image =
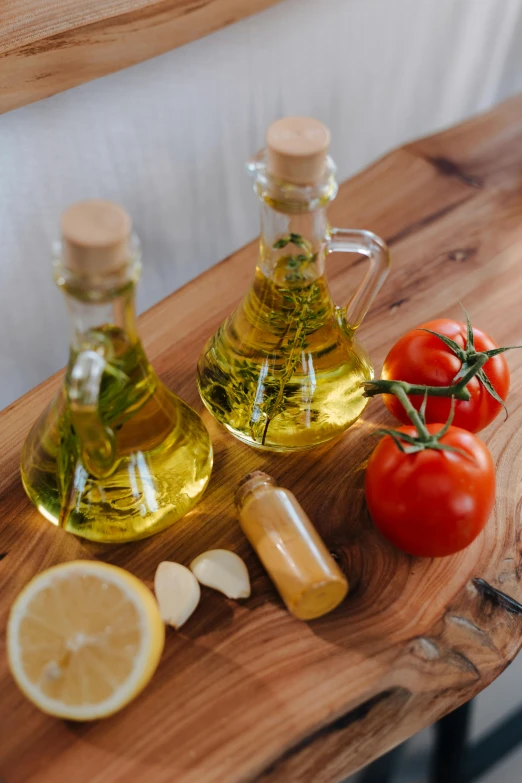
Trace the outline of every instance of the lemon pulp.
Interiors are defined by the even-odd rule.
[[[76,720],[91,720],[107,716],[122,708],[145,687],[157,667],[164,644],[165,630],[156,601],[147,587],[131,574],[117,567],[94,561],[73,561],[49,569],[37,575],[20,593],[12,607],[8,624],[7,645],[10,670],[22,691],[39,709],[56,716]]]

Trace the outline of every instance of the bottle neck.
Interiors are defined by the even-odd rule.
[[[266,151],[262,151],[247,163],[247,171],[255,180],[254,189],[261,202],[261,226],[259,270],[277,284],[306,284],[323,275],[329,238],[327,207],[337,194],[337,186],[335,178],[335,163],[326,155],[324,175],[321,180],[309,185],[298,185],[276,179],[268,171]]]
[[[260,489],[265,489],[271,487],[277,487],[276,481],[270,475],[258,470],[247,475],[239,484],[236,490],[235,497],[235,501],[236,509],[241,512],[248,498]]]
[[[102,335],[110,331],[118,335],[120,344],[130,347],[138,341],[135,312],[135,287],[132,283],[105,300],[99,301],[85,300],[78,298],[76,294],[64,287],[65,298],[70,319],[70,344],[73,351],[82,350],[91,340],[102,339]]]
[[[109,337],[117,354],[138,343],[135,313],[135,287],[141,273],[141,256],[138,238],[133,235],[130,242],[128,262],[120,269],[105,275],[97,275],[81,276],[66,267],[63,258],[61,243],[56,243],[53,249],[54,258],[53,263],[55,280],[65,296],[71,327],[70,342],[72,353],[91,348],[96,350],[97,346],[102,350]]]
[[[264,198],[261,205],[261,227],[259,268],[264,275],[278,284],[297,282],[301,278],[306,282],[311,282],[324,274],[325,260],[328,244],[328,226],[326,206],[320,206],[313,210],[299,212],[293,211],[289,212],[277,210]]]

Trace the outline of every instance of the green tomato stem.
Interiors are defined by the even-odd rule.
[[[409,399],[409,394],[423,395],[426,401],[429,396],[450,397],[454,400],[470,400],[470,394],[466,387],[469,380],[477,374],[489,358],[486,354],[480,353],[471,357],[470,366],[456,384],[446,387],[436,387],[411,384],[404,381],[384,380],[370,381],[363,384],[365,389],[364,395],[368,397],[383,393],[393,394],[399,400],[417,431],[418,441],[426,446],[437,443],[442,431],[438,436],[430,434],[424,419],[424,404],[419,413]],[[445,433],[453,417],[453,409],[444,431]]]
[[[395,380],[373,380],[365,383],[365,396],[370,397],[386,393],[395,394],[404,406],[403,396],[396,393],[398,388],[407,395],[413,395],[433,397],[444,397],[455,398],[456,400],[469,401],[471,395],[466,387],[468,383],[480,370],[489,358],[484,352],[475,355],[466,371],[456,384],[449,386],[429,386],[417,384],[411,384],[405,381]]]
[[[471,362],[469,368],[465,373],[454,387],[440,387],[443,388],[453,388],[461,391],[466,388],[467,383],[473,378],[490,358],[486,353],[478,353],[471,357],[470,356]],[[454,397],[458,395],[450,395]]]
[[[379,394],[394,393],[392,387],[400,387],[407,394],[423,396],[427,393],[429,397],[454,397],[459,400],[469,401],[470,394],[465,387],[460,388],[460,383],[453,386],[442,387],[413,384],[404,381],[384,380],[373,380],[364,384],[365,388],[364,396],[371,397]]]
[[[416,429],[420,440],[426,443],[430,441],[432,437],[428,430],[419,413],[414,407],[410,401],[407,393],[403,387],[402,381],[397,383],[392,382],[390,389],[390,392],[398,398]]]

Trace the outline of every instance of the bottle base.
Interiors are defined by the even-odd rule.
[[[241,442],[259,451],[278,453],[289,453],[307,451],[314,449],[340,438],[358,421],[358,417],[341,429],[327,436],[319,438],[310,443],[278,444],[271,443],[267,444],[260,443],[247,435],[243,432],[235,429],[230,425],[223,422],[219,422],[228,432]]]
[[[43,517],[54,526],[62,529],[78,537],[95,543],[112,545],[128,543],[149,538],[168,529],[184,518],[201,500],[210,480],[210,472],[196,497],[191,498],[191,502],[185,505],[182,510],[165,511],[161,516],[153,521],[149,520],[141,530],[118,529],[115,525],[111,533],[105,525],[103,531],[97,526],[92,526],[69,518],[65,525],[60,521],[60,512],[42,504],[40,498],[32,493],[22,477],[22,484],[29,499]],[[210,458],[212,464],[212,454]]]
[[[169,418],[161,441],[156,440],[150,448],[123,448],[123,439],[113,471],[103,478],[94,477],[89,473],[79,455],[75,435],[66,428],[64,413],[52,403],[32,428],[24,446],[21,461],[22,482],[27,495],[45,519],[54,525],[79,537],[98,543],[119,544],[150,537],[175,524],[199,502],[210,480],[213,461],[213,452],[209,434],[199,416],[181,400],[168,393],[165,397],[164,411],[169,404],[172,409],[174,426],[168,430]],[[146,421],[135,438],[146,444]]]

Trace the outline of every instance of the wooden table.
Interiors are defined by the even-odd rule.
[[[11,0],[2,4],[0,20],[0,114],[143,61],[200,38],[271,6],[281,0],[86,0],[80,3],[76,0]]]
[[[253,583],[253,597],[240,605],[206,589],[199,610],[179,633],[169,630],[163,659],[151,685],[129,708],[102,723],[77,725],[44,717],[21,696],[8,674],[4,650],[0,662],[1,702],[0,776],[8,783],[120,783],[236,783],[253,780],[316,783],[337,781],[479,692],[503,671],[522,645],[520,521],[520,478],[522,474],[522,353],[509,353],[512,376],[508,422],[499,419],[483,434],[497,462],[499,483],[496,510],[484,534],[464,553],[442,560],[414,559],[396,551],[375,532],[365,510],[362,485],[364,464],[375,442],[372,433],[377,425],[391,423],[380,400],[372,400],[361,422],[339,441],[303,455],[266,455],[239,444],[204,414],[215,444],[215,471],[204,501],[176,527],[142,543],[112,547],[93,546],[52,527],[27,503],[18,474],[19,451],[31,422],[56,388],[58,378],[49,380],[4,411],[0,420],[0,476],[1,628],[14,596],[33,574],[59,561],[95,557],[126,567],[150,585],[159,560],[170,559],[186,563],[207,547],[231,547],[247,560]],[[489,114],[393,152],[344,185],[331,209],[332,224],[372,229],[389,241],[394,269],[360,332],[378,368],[388,348],[406,329],[437,316],[461,316],[457,301],[463,301],[476,323],[503,344],[522,343],[522,98],[513,99]],[[342,607],[323,619],[306,625],[288,615],[237,526],[232,499],[235,485],[248,470],[263,468],[296,493],[350,577],[351,594]],[[154,307],[141,318],[141,330],[150,358],[166,383],[201,411],[195,383],[195,364],[203,343],[248,288],[256,258],[256,246],[252,243]],[[334,298],[345,303],[361,269],[336,253],[328,261]]]

